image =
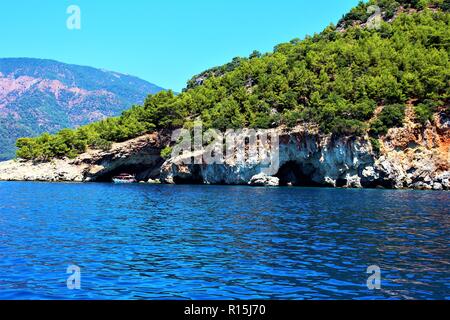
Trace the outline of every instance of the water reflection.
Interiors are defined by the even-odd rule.
[[[224,298],[247,299],[269,298],[282,299],[372,299],[449,298],[450,271],[448,192],[431,192],[376,190],[347,190],[300,188],[260,188],[205,186],[92,185],[0,183],[0,298],[83,298],[220,299]],[[65,269],[69,263],[82,266],[83,280],[81,291],[73,292],[65,288]],[[382,291],[371,291],[366,288],[367,266],[376,264],[382,268]]]

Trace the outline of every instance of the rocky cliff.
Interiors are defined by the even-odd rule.
[[[301,127],[291,130],[277,128],[280,139],[279,160],[279,170],[273,177],[263,177],[261,164],[251,159],[243,163],[237,164],[230,158],[223,165],[208,165],[180,164],[182,159],[172,159],[164,163],[161,172],[161,179],[168,183],[179,183],[236,184],[321,186],[363,188],[382,187],[399,189],[404,188],[446,190],[450,189],[449,154],[450,132],[450,122],[448,118],[436,115],[433,124],[429,124],[425,129],[408,120],[403,128],[391,129],[386,137],[381,140],[381,150],[375,153],[369,138],[334,138],[329,135],[321,135]]]
[[[169,141],[162,139],[166,134],[153,133],[146,135],[121,143],[115,143],[109,151],[94,150],[90,150],[74,159],[58,159],[48,162],[38,162],[18,160],[13,160],[0,163],[0,180],[15,181],[39,181],[62,182],[78,182],[111,181],[112,177],[123,172],[134,172],[139,180],[146,180],[159,177],[159,169],[164,161],[160,156],[160,151],[164,144],[168,144]]]
[[[195,183],[210,184],[267,185],[271,186],[284,185],[366,188],[381,187],[399,189],[403,188],[445,190],[450,190],[450,160],[449,156],[450,136],[450,120],[443,113],[435,116],[433,123],[429,123],[425,128],[407,119],[403,128],[391,129],[387,135],[380,140],[381,149],[375,151],[368,137],[356,138],[335,138],[330,135],[322,135],[311,129],[299,126],[293,129],[281,128],[276,129],[279,139],[279,168],[275,174],[268,176],[263,172],[264,167],[258,159],[250,158],[243,162],[236,162],[232,156],[222,164],[207,165],[185,164],[180,160],[189,160],[195,154],[189,154],[165,161],[160,156],[161,149],[170,143],[170,132],[162,132],[145,135],[127,142],[114,144],[110,151],[90,150],[75,159],[56,160],[45,163],[37,163],[17,160],[0,163],[0,180],[51,181],[73,181],[77,182],[110,181],[114,175],[124,172],[136,174],[138,181],[160,178],[163,183]]]

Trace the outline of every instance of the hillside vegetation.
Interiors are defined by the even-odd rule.
[[[406,102],[414,102],[418,122],[425,124],[438,109],[448,105],[450,73],[450,27],[449,0],[415,0],[411,1],[373,0],[368,3],[361,3],[343,18],[337,26],[331,25],[319,34],[277,45],[272,53],[264,54],[253,52],[249,58],[236,58],[229,64],[206,71],[190,80],[186,89],[179,96],[168,90],[149,96],[143,106],[135,106],[118,117],[94,123],[75,130],[64,130],[56,135],[45,134],[37,138],[23,138],[18,140],[18,158],[45,160],[55,157],[75,156],[90,147],[107,149],[114,141],[123,141],[153,130],[192,127],[194,121],[200,118],[206,128],[210,127],[220,129],[249,127],[266,128],[282,125],[294,126],[300,123],[315,124],[322,132],[337,135],[357,136],[369,133],[374,140],[386,133],[389,128],[402,125]],[[374,4],[380,6],[384,20],[378,29],[364,27],[368,18],[367,7]],[[383,109],[374,120],[375,111],[379,106]]]

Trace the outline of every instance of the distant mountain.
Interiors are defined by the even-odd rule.
[[[25,136],[36,136],[44,132],[52,133],[67,127],[74,127],[112,116],[116,116],[134,104],[141,104],[147,95],[156,93],[164,89],[135,77],[118,73],[83,66],[71,65],[49,60],[21,58],[0,59],[0,161],[14,157],[16,139]]]

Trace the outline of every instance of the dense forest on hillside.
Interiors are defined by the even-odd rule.
[[[366,3],[361,3],[343,18],[337,26],[331,25],[319,34],[277,45],[272,53],[262,54],[255,51],[247,58],[236,58],[229,64],[208,70],[190,80],[185,90],[178,95],[168,91],[149,96],[143,106],[134,106],[119,117],[111,118],[72,130],[66,129],[55,135],[45,134],[37,138],[22,138],[17,141],[18,151],[17,156],[21,158],[45,160],[55,157],[74,157],[88,147],[108,149],[112,142],[123,141],[153,130],[191,127],[196,119],[201,119],[205,128],[221,129],[250,127],[266,128],[284,125],[291,127],[301,123],[315,124],[323,133],[358,136],[369,133],[375,140],[390,128],[402,125],[406,102],[413,102],[417,122],[425,124],[438,109],[448,105],[450,74],[450,17],[448,0],[373,0]],[[369,28],[364,25],[369,18],[368,7],[374,4],[379,6],[384,20],[379,28]],[[375,109],[382,107],[381,113],[374,119]],[[439,111],[450,113],[447,108]]]

